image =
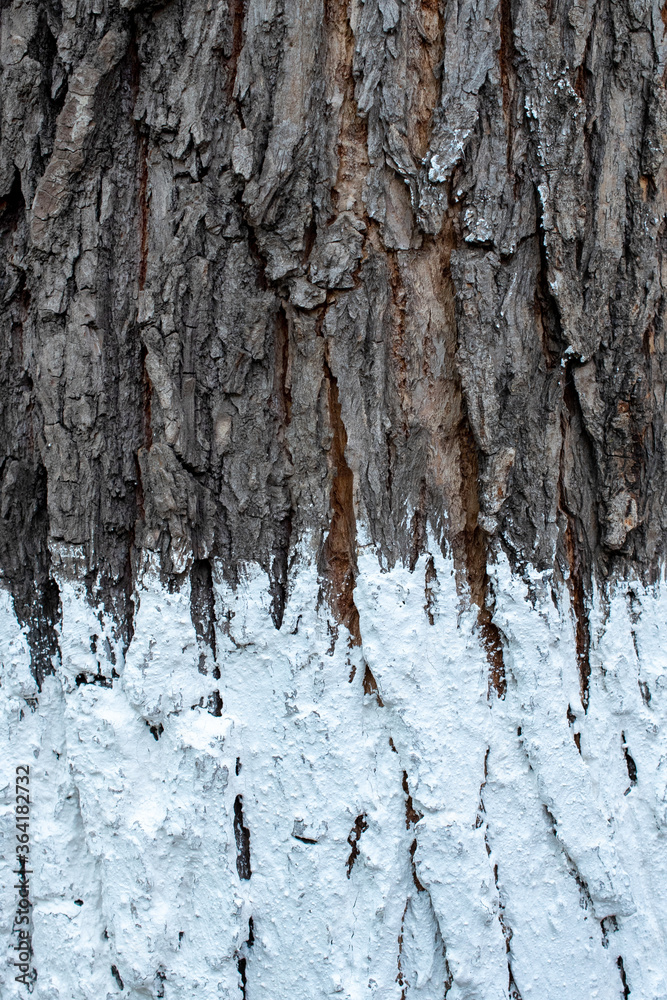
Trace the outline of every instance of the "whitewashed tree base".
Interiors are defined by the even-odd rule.
[[[30,655],[7,592],[1,591],[2,742],[6,804],[15,764],[31,764],[35,997],[44,1000],[163,997],[167,1000],[361,998],[451,1000],[565,1000],[667,997],[665,934],[667,923],[667,657],[664,648],[667,602],[664,589],[619,584],[609,600],[598,593],[591,616],[590,703],[586,714],[581,706],[572,617],[567,592],[541,573],[521,581],[501,562],[492,567],[496,622],[505,637],[506,698],[488,690],[488,664],[476,630],[476,614],[456,590],[453,564],[430,544],[437,576],[425,594],[426,554],[413,570],[383,567],[370,547],[361,550],[355,589],[363,645],[351,646],[344,628],[335,635],[327,605],[318,601],[317,571],[303,550],[280,632],[272,624],[267,578],[252,565],[234,592],[216,569],[216,653],[198,642],[191,619],[188,586],[169,594],[149,560],[136,596],[135,633],[124,661],[104,612],[88,605],[83,589],[62,578],[61,664],[38,693],[29,670]],[[2,936],[8,947],[15,889],[2,872]],[[13,852],[13,806],[4,804],[2,822],[5,859]],[[6,965],[2,968],[1,997],[23,996]],[[243,869],[242,825],[249,831],[250,878]],[[366,664],[377,682],[379,696],[363,692]],[[214,689],[222,698],[221,716],[206,709]],[[81,675],[108,677],[110,686],[82,682]]]

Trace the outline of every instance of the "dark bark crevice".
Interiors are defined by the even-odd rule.
[[[331,519],[320,557],[320,569],[324,582],[324,591],[333,610],[337,621],[345,626],[349,634],[351,645],[361,645],[359,614],[354,601],[354,593],[356,570],[356,520],[354,508],[354,483],[353,474],[345,455],[347,436],[341,413],[338,383],[324,354],[324,379],[326,384],[328,408],[331,430],[331,444],[329,452],[331,491],[330,495]]]
[[[20,624],[25,628],[31,657],[31,669],[40,692],[45,677],[54,672],[58,648],[57,627],[61,614],[59,589],[52,576],[49,542],[48,475],[40,454],[42,415],[35,393],[33,365],[29,361],[29,324],[31,301],[26,272],[13,264],[15,247],[26,239],[26,208],[20,172],[15,168],[12,185],[0,207],[0,293],[3,299],[3,318],[0,324],[0,438],[3,452],[0,464],[0,566],[13,598],[14,609]]]
[[[498,698],[505,698],[507,686],[501,633],[493,619],[493,602],[488,571],[489,548],[487,535],[477,521],[480,513],[479,494],[479,455],[468,416],[462,401],[463,415],[458,429],[461,481],[461,499],[465,517],[465,526],[461,536],[453,541],[455,557],[458,550],[463,561],[471,602],[478,607],[477,622],[481,641],[489,666],[489,691],[494,690]]]
[[[198,640],[208,646],[215,661],[216,655],[216,646],[215,627],[216,623],[215,606],[215,597],[213,583],[211,559],[194,559],[190,571],[190,602],[191,616]]]
[[[631,990],[629,986],[622,956],[618,956],[617,961],[622,987],[624,1000],[627,1000],[631,993]]]
[[[286,495],[284,505],[286,512],[274,525],[275,536],[269,574],[272,599],[271,612],[276,630],[281,628],[288,595],[288,579],[289,559],[294,515],[288,478],[292,467],[292,457],[286,436],[291,422],[292,410],[290,360],[290,335],[289,324],[283,305],[277,311],[274,346],[274,386],[272,400],[276,425],[276,435],[286,473],[283,489]]]
[[[348,880],[351,876],[353,867],[360,853],[358,844],[363,832],[368,829],[368,825],[365,814],[362,813],[357,816],[355,823],[348,837],[348,843],[351,849],[346,866]]]
[[[562,537],[563,550],[568,573],[568,585],[575,624],[575,641],[582,707],[587,711],[589,702],[589,686],[591,669],[589,657],[590,643],[589,608],[592,590],[593,556],[585,528],[568,492],[568,474],[566,449],[579,447],[579,455],[585,459],[589,457],[587,443],[583,437],[583,418],[579,401],[573,381],[572,362],[568,362],[563,372],[563,445],[559,483],[559,508],[565,517],[565,525]],[[589,460],[587,464],[592,474],[594,467]],[[572,431],[576,435],[572,442]]]
[[[236,862],[238,875],[241,880],[250,880],[252,874],[250,854],[250,831],[244,824],[243,803],[243,799],[240,794],[236,796],[234,804],[234,832],[237,850],[237,855]]]

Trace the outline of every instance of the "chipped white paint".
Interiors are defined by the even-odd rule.
[[[456,588],[453,564],[430,545],[437,578],[426,587],[426,555],[413,570],[382,567],[370,546],[361,549],[356,594],[363,646],[352,648],[318,599],[317,570],[303,549],[280,633],[273,627],[267,577],[251,566],[235,591],[215,572],[216,652],[198,640],[190,615],[189,588],[168,594],[149,560],[137,594],[134,635],[125,659],[106,614],[87,605],[83,590],[62,580],[61,662],[38,694],[29,672],[29,651],[6,592],[0,590],[0,631],[3,786],[0,929],[8,947],[15,892],[8,859],[14,850],[11,790],[15,764],[29,761],[32,773],[33,944],[39,1000],[240,998],[307,1000],[321,997],[441,1000],[502,1000],[511,987],[526,1000],[623,997],[621,967],[632,996],[664,1000],[667,909],[667,656],[663,648],[667,603],[663,588],[618,587],[611,600],[597,594],[591,617],[590,705],[582,711],[569,598],[545,573],[518,580],[501,559],[493,568],[494,619],[505,637],[506,698],[488,697],[488,668],[472,612]],[[0,969],[1,997],[21,996],[6,962]],[[363,692],[367,668],[377,681],[380,698]],[[249,833],[251,877],[243,863],[243,826]],[[221,715],[214,714],[214,691],[222,697]]]

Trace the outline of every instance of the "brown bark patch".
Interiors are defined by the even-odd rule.
[[[489,684],[499,698],[504,698],[507,690],[507,685],[500,631],[493,621],[491,611],[485,607],[479,611],[478,620],[482,642],[490,669]]]
[[[359,850],[358,843],[363,832],[368,829],[365,814],[362,813],[356,817],[355,823],[348,837],[348,843],[351,849],[347,862],[347,877],[350,878],[352,869],[359,855]]]
[[[229,13],[231,20],[231,51],[227,63],[227,92],[230,99],[232,97],[235,85],[238,60],[243,44],[243,29],[246,10],[246,0],[229,0]]]
[[[402,778],[402,787],[406,797],[406,828],[409,829],[418,822],[423,816],[415,810],[412,798],[410,794],[407,775],[408,774],[404,770]]]
[[[332,195],[336,211],[355,210],[362,218],[366,215],[362,199],[362,188],[370,166],[368,155],[368,130],[366,120],[359,115],[354,93],[355,83],[353,68],[355,41],[349,18],[349,0],[325,0],[324,13],[327,42],[327,79],[335,94],[342,96],[342,102],[340,106],[337,150],[338,160],[337,175]]]
[[[354,601],[356,566],[356,523],[353,493],[353,474],[345,456],[347,436],[341,413],[338,384],[325,357],[324,363],[332,437],[329,453],[329,463],[331,478],[331,491],[330,495],[331,517],[328,534],[323,547],[322,564],[326,582],[325,588],[330,604],[338,622],[346,626],[349,632],[351,645],[361,645],[359,614]]]
[[[479,504],[479,462],[477,449],[468,416],[464,411],[458,430],[461,483],[461,501],[465,517],[464,529],[456,540],[455,554],[464,565],[472,603],[478,606],[478,625],[482,644],[490,667],[489,686],[500,698],[504,698],[507,688],[501,637],[500,632],[493,621],[492,612],[487,606],[487,600],[489,579],[487,570],[488,547],[485,532],[478,526]]]
[[[384,707],[384,704],[380,695],[376,679],[366,663],[363,681],[363,688],[364,694],[371,695],[375,695],[379,707]]]
[[[416,853],[417,843],[416,839],[412,841],[410,848],[410,852],[411,864],[413,880],[418,892],[422,892],[426,891],[425,886],[420,881],[417,875],[414,859],[415,853]]]
[[[515,71],[515,62],[516,54],[514,42],[513,15],[512,15],[511,0],[500,0],[500,28],[499,67],[501,83],[503,111],[506,120],[509,124],[511,120],[511,107],[513,95],[513,83]],[[508,165],[510,157],[511,135],[510,129],[508,140]]]
[[[147,146],[148,141],[146,135],[140,135],[138,147],[139,157],[139,174],[138,201],[140,217],[140,256],[138,277],[139,291],[144,290],[147,274],[148,250],[149,215],[148,190],[148,169]]]
[[[414,32],[416,36],[409,47],[410,57],[414,56],[414,75],[407,90],[410,105],[407,116],[408,134],[412,154],[418,160],[422,160],[428,152],[432,132],[433,114],[440,101],[441,64],[444,48],[444,2],[440,0],[420,0],[414,20]]]

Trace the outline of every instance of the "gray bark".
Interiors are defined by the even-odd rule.
[[[271,576],[274,622],[280,627],[296,544],[307,536],[318,549],[323,593],[339,619],[358,638],[354,591],[357,523],[362,524],[389,561],[416,562],[430,525],[478,604],[495,686],[503,693],[503,663],[486,566],[501,547],[516,567],[554,565],[572,589],[584,705],[588,672],[588,605],[593,582],[628,574],[653,579],[663,552],[665,525],[665,366],[663,268],[665,241],[665,21],[657,4],[518,0],[448,3],[432,0],[245,0],[158,3],[135,0],[11,0],[2,6],[2,284],[0,449],[2,456],[0,563],[21,622],[28,627],[36,678],[53,669],[59,606],[53,568],[85,578],[93,604],[104,603],[129,643],[137,552],[157,550],[166,581],[192,574],[193,616],[201,636],[211,630],[210,560],[218,556],[232,583],[240,564],[257,559]]]

